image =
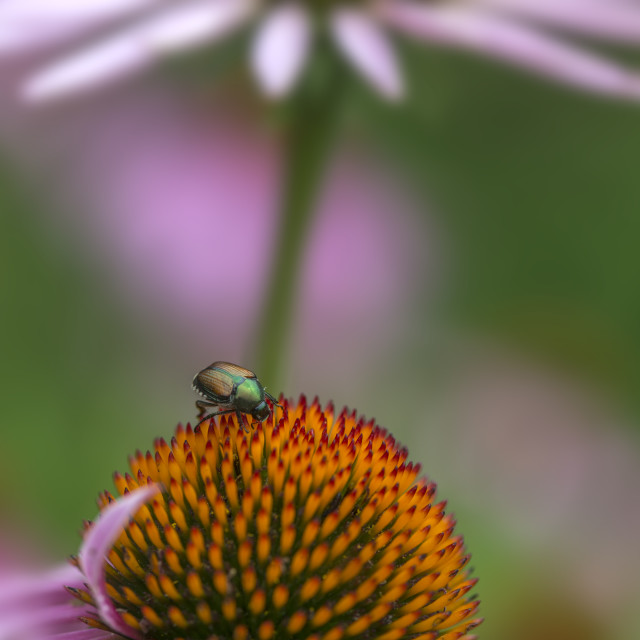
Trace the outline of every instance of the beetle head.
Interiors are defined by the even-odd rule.
[[[271,410],[268,404],[263,400],[252,410],[251,414],[253,418],[261,422],[265,420],[271,413]]]

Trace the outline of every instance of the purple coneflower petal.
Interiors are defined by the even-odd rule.
[[[161,0],[3,0],[0,4],[0,52],[19,52],[29,49],[34,50],[60,41],[106,22],[132,14],[150,5],[159,4]]]
[[[101,619],[113,630],[135,639],[139,635],[127,626],[116,611],[114,604],[108,595],[104,578],[104,568],[106,555],[122,531],[123,527],[142,505],[150,500],[159,490],[158,485],[148,485],[127,494],[102,511],[91,528],[87,533],[79,553],[79,563],[97,607]]]
[[[75,567],[69,564],[65,564],[52,570],[45,574],[39,573],[12,574],[0,576],[0,611],[5,611],[12,607],[14,602],[22,600],[27,597],[33,597],[46,596],[66,586],[79,587],[84,581],[82,573]]]
[[[570,31],[578,32],[597,37],[628,41],[637,45],[640,38],[640,6],[631,4],[625,0],[535,0],[475,0],[481,5],[498,9],[515,16],[520,16],[553,26],[557,26]]]
[[[78,569],[70,565],[64,565],[47,572],[9,572],[0,576],[0,640],[42,640],[55,637],[55,630],[62,628],[65,632],[77,625],[79,629],[81,625],[77,620],[79,616],[89,612],[87,607],[80,607],[73,603],[72,598],[66,590],[64,586],[81,587],[85,578]]]
[[[277,97],[285,95],[292,87],[299,76],[307,59],[311,37],[311,24],[307,11],[298,4],[287,3],[278,6],[270,12],[258,28],[252,48],[251,59],[254,72],[262,88],[268,96]]]
[[[383,95],[390,99],[398,99],[402,97],[404,92],[404,84],[395,53],[389,39],[373,19],[361,11],[346,9],[338,9],[331,15],[331,31],[338,46],[352,65]]]
[[[35,102],[53,99],[74,92],[87,90],[133,73],[145,67],[151,60],[148,52],[141,48],[127,36],[117,36],[58,60],[47,66],[30,78],[23,88],[23,97],[29,101]]]
[[[67,640],[68,628],[77,626],[81,632],[82,623],[77,619],[92,612],[90,607],[80,607],[73,604],[68,593],[69,602],[58,605],[48,605],[42,602],[41,606],[15,610],[2,615],[0,622],[0,640],[52,640],[58,636],[62,640]],[[110,638],[112,634],[102,631],[102,638]]]
[[[147,20],[140,33],[152,51],[163,54],[192,49],[208,42],[214,42],[234,29],[248,18],[251,12],[256,6],[256,0],[200,0],[191,2],[170,10],[160,13],[152,19]]]
[[[60,634],[59,639],[51,638],[51,640],[122,640],[122,636],[116,635],[102,630],[89,628],[86,628]],[[41,637],[36,640],[43,640]]]
[[[113,36],[52,63],[31,78],[24,88],[25,98],[35,101],[54,98],[71,92],[85,90],[136,72],[149,65],[163,54],[189,49],[224,36],[247,18],[255,4],[255,0],[199,0],[160,12],[153,17],[142,20]]]
[[[626,97],[640,98],[640,77],[621,66],[545,35],[531,27],[522,25],[505,17],[490,14],[483,10],[475,10],[467,5],[450,9],[402,0],[378,5],[379,15],[389,24],[407,33],[428,41],[455,46],[490,55],[579,87],[603,93]]]

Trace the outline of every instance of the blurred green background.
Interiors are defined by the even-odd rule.
[[[390,108],[360,85],[349,102],[342,135],[388,163],[412,191],[418,210],[436,228],[442,275],[434,292],[394,309],[398,330],[371,341],[366,361],[340,349],[330,367],[317,367],[299,342],[291,356],[287,396],[301,392],[355,407],[392,430],[435,480],[455,513],[472,554],[485,621],[479,636],[499,640],[639,637],[637,559],[640,403],[640,250],[638,151],[640,147],[640,106],[580,94],[463,55],[427,52],[406,46],[403,51],[411,94],[406,104]],[[0,354],[2,441],[0,500],[5,528],[30,531],[53,560],[76,550],[81,520],[94,516],[96,493],[111,486],[111,472],[125,468],[128,453],[148,448],[156,435],[169,436],[176,423],[195,417],[189,381],[196,371],[220,356],[228,328],[211,319],[211,336],[199,346],[176,325],[132,303],[80,232],[76,234],[59,200],[55,180],[34,179],[14,148],[5,150],[0,168]],[[415,271],[411,285],[419,293],[432,275]],[[217,242],[234,240],[211,237],[211,262],[215,267]]]

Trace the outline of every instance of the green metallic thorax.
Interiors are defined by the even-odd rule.
[[[244,378],[242,382],[237,387],[235,401],[235,407],[243,413],[251,413],[256,406],[263,402],[264,398],[264,390],[257,379],[248,379]]]

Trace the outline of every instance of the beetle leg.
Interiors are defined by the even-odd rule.
[[[202,400],[196,400],[195,405],[199,409],[198,418],[202,420],[207,413],[208,408],[218,406],[213,403]]]
[[[274,427],[277,423],[277,409],[275,409],[275,407],[278,407],[284,411],[284,407],[279,403],[278,402],[276,398],[265,390],[265,395],[272,403],[274,405],[274,409],[273,413],[275,414],[273,420]]]
[[[207,420],[216,416],[232,413],[234,409],[221,411],[206,414],[206,409],[201,406],[203,413],[199,417],[199,421],[198,425]],[[217,407],[218,405],[211,403],[207,403],[203,401],[203,404],[210,407]]]
[[[275,405],[281,408],[283,408],[281,404],[279,403],[275,397],[265,390],[264,393],[267,398]]]
[[[244,431],[246,433],[250,433],[250,429],[247,424],[246,428],[244,422],[242,415],[242,413],[238,410],[236,410],[236,414],[238,422],[238,427]]]

